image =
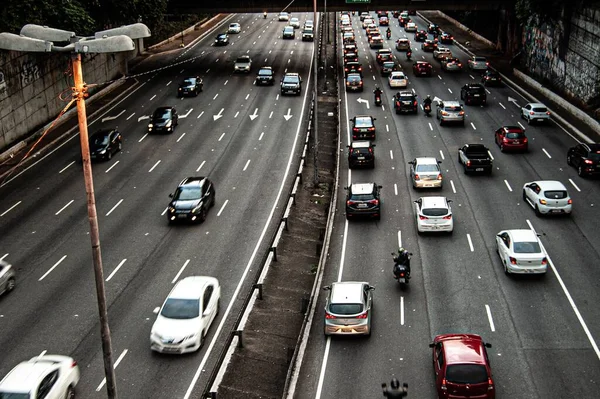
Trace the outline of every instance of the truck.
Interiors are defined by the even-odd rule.
[[[491,174],[493,167],[493,162],[490,155],[489,150],[484,144],[466,144],[458,150],[458,162],[463,166],[465,175],[471,172],[481,172]]]

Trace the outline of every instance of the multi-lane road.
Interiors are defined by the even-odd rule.
[[[323,337],[324,292],[320,296],[296,390],[297,398],[364,398],[381,396],[381,384],[394,376],[409,384],[409,398],[436,398],[429,344],[437,333],[476,332],[493,345],[489,351],[498,398],[598,398],[600,375],[600,311],[597,304],[600,299],[600,237],[596,225],[600,219],[597,209],[600,190],[597,180],[582,179],[566,162],[566,150],[577,142],[573,136],[553,123],[543,126],[525,125],[530,142],[528,154],[504,154],[495,146],[493,132],[502,125],[522,124],[518,108],[528,101],[508,87],[487,89],[488,106],[465,106],[466,126],[440,126],[435,117],[426,118],[421,109],[418,115],[396,115],[390,107],[393,94],[374,59],[375,51],[370,49],[357,15],[352,18],[365,78],[365,93],[344,93],[342,100],[342,148],[350,142],[348,119],[364,113],[377,117],[376,169],[352,172],[342,163],[333,238],[323,282],[359,280],[375,286],[372,337]],[[543,277],[507,278],[495,250],[495,235],[503,229],[534,228],[551,258],[548,273]],[[448,73],[413,41],[413,34],[406,34],[393,19],[390,49],[399,37],[408,37],[412,43],[414,60],[428,60],[436,70],[431,78],[416,78],[404,54],[393,50],[409,78],[409,88],[422,98],[428,94],[444,100],[460,99],[460,89],[466,82],[479,82],[480,76],[467,71]],[[573,200],[573,213],[570,217],[538,218],[522,198],[523,183],[538,179],[562,181],[567,187]],[[454,235],[417,236],[412,201],[425,195],[442,195],[453,200]],[[373,181],[382,186],[382,221],[345,221],[343,185]],[[418,156],[433,156],[442,161],[445,183],[442,191],[414,191],[408,178],[407,162]],[[457,160],[457,150],[466,143],[487,144],[495,161],[492,176],[465,175]],[[392,277],[391,253],[401,245],[413,252],[411,285],[403,291]],[[385,89],[383,107],[374,107],[372,91],[376,84]],[[455,45],[448,45],[465,65],[468,56]],[[424,20],[414,16],[420,30],[427,27]],[[369,106],[356,100],[369,99]]]
[[[121,398],[188,398],[195,383],[202,389],[229,330],[241,304],[240,293],[247,293],[249,279],[257,269],[256,262],[269,245],[266,241],[276,224],[270,222],[282,206],[291,181],[289,170],[298,162],[304,115],[308,109],[313,43],[281,39],[283,24],[256,14],[241,14],[225,19],[224,24],[178,57],[179,51],[156,57],[166,57],[161,64],[193,60],[142,75],[138,86],[90,125],[90,134],[100,128],[117,126],[124,136],[123,151],[107,162],[93,164],[93,171],[118,391]],[[81,398],[105,397],[103,366],[85,194],[77,136],[0,188],[0,257],[12,264],[18,271],[16,290],[0,299],[0,377],[18,363],[44,352],[69,355],[78,361],[82,375],[77,391]],[[149,333],[155,317],[154,313],[178,279],[194,274],[218,277],[221,285],[221,311],[210,330],[203,348],[198,353],[181,356],[163,356],[150,352]],[[216,183],[216,204],[203,225],[168,225],[165,213],[170,194],[184,177],[206,174]],[[175,105],[181,118],[173,135],[147,135],[148,118],[157,106]],[[285,72],[297,72],[304,78],[302,96],[279,96],[279,80]],[[177,84],[187,76],[202,76],[205,90],[196,97],[177,99]],[[214,36],[232,22],[240,22],[243,32],[231,35],[231,44],[225,47],[212,47]],[[276,70],[276,83],[270,87],[258,87],[253,84],[259,66],[270,65]],[[250,55],[254,67],[249,75],[233,75],[233,61],[240,55]]]

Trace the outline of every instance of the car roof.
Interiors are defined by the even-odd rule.
[[[400,96],[413,96],[415,95],[412,91],[408,90],[404,90],[399,92],[400,94]]]
[[[375,183],[355,183],[351,185],[351,190],[353,194],[370,194],[373,192]]]
[[[565,190],[566,192],[566,187],[559,181],[546,180],[544,181],[533,181],[543,190]]]
[[[351,143],[351,147],[354,148],[368,148],[371,146],[371,142],[369,141],[354,141]]]
[[[409,39],[407,38],[401,38],[397,40],[400,42],[409,42]]]
[[[437,51],[440,52],[450,52],[450,49],[446,47],[438,47]]]
[[[482,84],[478,83],[468,83],[464,85],[468,88],[476,88],[480,89],[484,88]],[[458,58],[453,58],[456,59]]]
[[[182,180],[179,186],[187,186],[191,187],[193,186],[197,186],[201,187],[204,183],[206,177],[202,176],[197,176],[193,177],[188,177]]]
[[[60,362],[71,358],[65,356],[53,355],[46,355],[36,357],[20,363],[12,369],[0,383],[0,389],[7,391],[26,393],[34,390],[40,382],[43,377],[59,366]]]
[[[392,53],[391,49],[387,48],[385,49],[381,49],[377,50],[376,54],[388,53]]]
[[[110,134],[112,132],[116,130],[117,129],[112,128],[110,129],[101,129],[95,132],[91,135],[91,137],[102,136],[106,136]]]
[[[433,157],[418,157],[416,158],[415,159],[416,163],[419,164],[425,165],[428,164],[438,164],[437,159]]]
[[[259,68],[261,69],[259,70],[266,70],[264,69],[271,70],[272,70],[272,67],[270,66],[263,66]]]
[[[525,105],[527,106],[528,105],[532,107],[547,107],[544,104],[537,102],[533,103],[529,103]]]
[[[519,126],[509,125],[505,126],[502,126],[501,129],[511,132],[523,132],[526,130]]]
[[[406,77],[405,76],[404,72],[400,71],[392,71],[390,77],[390,78],[398,76]]]
[[[443,101],[445,107],[446,106],[461,106],[461,105],[458,101],[452,100],[448,101]]]
[[[218,285],[218,281],[216,278],[207,276],[191,276],[183,279],[179,281],[171,291],[168,296],[168,298],[191,299],[198,299],[202,294],[203,289],[206,285],[210,284],[214,285]]]
[[[506,230],[506,232],[510,234],[513,240],[514,241],[521,242],[525,242],[538,241],[538,238],[536,234],[530,229],[515,229],[511,230]]]
[[[416,61],[416,64],[425,65],[432,65],[427,61]]]
[[[448,208],[448,205],[446,197],[438,196],[430,196],[428,197],[421,197],[421,208]]]
[[[330,299],[331,303],[363,303],[363,286],[369,284],[365,282],[345,281],[343,282],[335,282],[331,284],[331,290]]]
[[[445,359],[448,365],[455,364],[473,363],[476,364],[485,364],[484,351],[483,343],[480,337],[473,334],[462,334],[460,335],[451,336],[444,340],[443,343],[445,354]]]

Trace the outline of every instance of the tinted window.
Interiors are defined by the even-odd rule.
[[[355,123],[355,127],[370,127],[372,126],[372,122],[370,118],[356,118]]]
[[[177,191],[174,196],[174,200],[193,200],[201,198],[201,188],[199,187],[180,187]]]
[[[374,199],[373,195],[369,193],[370,194],[352,194],[350,198],[351,200],[356,201],[369,201]]]
[[[447,105],[443,108],[447,111],[452,112],[457,112],[461,111],[461,106],[458,105],[454,106],[449,106]]]
[[[544,113],[547,112],[547,108],[543,107],[537,107],[533,108],[533,111],[536,112]]]
[[[362,312],[363,308],[363,304],[330,304],[329,309],[331,313],[342,315],[352,315],[357,314]]]
[[[176,319],[186,319],[195,318],[199,316],[199,299],[186,299],[168,298],[161,312],[161,315],[167,318]]]
[[[221,34],[217,36],[218,39],[222,39],[226,38],[226,35],[225,34]]]
[[[0,399],[30,399],[30,395],[27,393],[6,393],[0,392]]]
[[[514,242],[514,252],[517,253],[539,253],[542,251],[538,242]]]
[[[425,208],[427,209],[422,209],[422,211],[423,215],[428,216],[444,216],[448,214],[448,209],[444,208]]]
[[[358,155],[362,155],[369,154],[369,148],[353,148],[351,151],[352,154]]]
[[[460,364],[456,365],[448,365],[446,371],[446,380],[450,382],[461,384],[478,384],[487,382],[488,378],[487,372],[485,366],[472,364]]]
[[[166,109],[161,109],[163,110],[156,110],[153,116],[153,118],[158,119],[166,119],[170,118],[171,113],[170,110]]]
[[[481,62],[485,62],[486,60],[486,58],[484,57],[474,57],[474,61]]]
[[[109,143],[109,136],[107,135],[94,135],[92,138],[92,145],[96,145],[97,146],[101,145],[105,145]]]
[[[417,165],[417,168],[416,166],[415,171],[419,173],[422,172],[437,172],[440,170],[439,169],[438,165],[432,164],[428,164],[430,165]]]
[[[522,137],[524,137],[524,135],[523,133],[509,132],[504,135],[508,138],[513,139],[518,139]]]
[[[567,198],[567,193],[566,191],[556,190],[554,191],[545,191],[544,194],[545,197],[551,199],[562,199]]]
[[[259,69],[258,75],[263,76],[271,76],[273,71],[265,69],[261,69],[260,71]]]
[[[350,82],[359,82],[361,80],[360,76],[348,76],[348,79],[346,79]]]
[[[299,82],[299,78],[296,76],[287,76],[285,77],[284,78],[284,83],[297,83]]]

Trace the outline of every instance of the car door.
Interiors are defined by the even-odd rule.
[[[65,393],[62,390],[60,384],[57,384],[59,377],[59,370],[57,369],[52,371],[44,377],[37,388],[37,392],[34,398],[37,399],[58,399],[63,397]]]
[[[502,129],[498,129],[495,133],[495,140],[498,145],[501,143],[504,135],[504,130]]]
[[[532,183],[526,187],[525,193],[527,198],[534,204],[537,202],[537,196],[539,191],[539,187],[536,183]]]
[[[439,394],[443,393],[440,389],[442,383],[443,378],[444,380],[445,375],[444,371],[445,363],[443,352],[443,347],[441,342],[435,345],[433,353],[434,372],[436,376],[436,385]]]
[[[208,285],[205,289],[203,296],[203,310],[202,308],[203,326],[205,333],[211,324],[216,314],[216,296],[214,290],[215,289],[213,285]]]
[[[587,152],[581,144],[579,144],[575,146],[573,161],[574,166],[579,167],[581,163],[583,158],[588,156]]]
[[[511,242],[510,237],[507,233],[503,233],[497,238],[498,246],[497,244],[499,255],[503,263],[507,263],[506,262],[509,256]]]

